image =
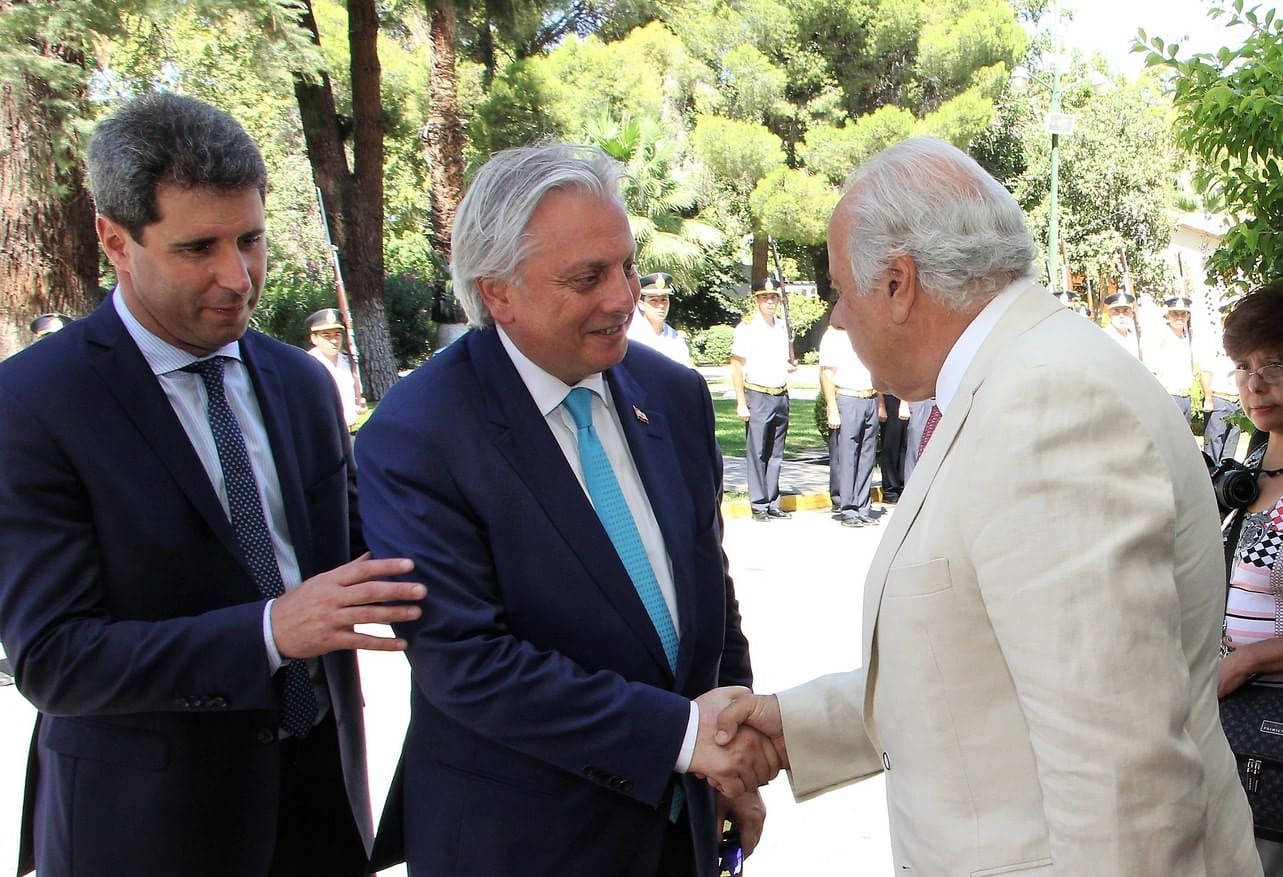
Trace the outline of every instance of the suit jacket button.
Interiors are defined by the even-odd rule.
[[[276,742],[277,736],[275,729],[268,727],[259,727],[255,733],[255,742],[266,745]]]
[[[630,792],[634,786],[633,781],[625,778],[614,778],[610,784],[615,788],[625,792]]]
[[[210,706],[216,708],[223,708],[227,706],[227,699],[221,696],[215,696],[210,699]]]

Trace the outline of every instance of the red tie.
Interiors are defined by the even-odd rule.
[[[925,449],[941,417],[941,411],[934,403],[924,427],[917,454],[920,458]]]

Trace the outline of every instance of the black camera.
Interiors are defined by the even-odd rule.
[[[1218,505],[1225,510],[1246,508],[1258,499],[1259,487],[1255,472],[1230,457],[1218,463],[1205,453],[1203,453]]]

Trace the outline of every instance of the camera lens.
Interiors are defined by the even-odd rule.
[[[1228,508],[1244,508],[1252,504],[1259,497],[1259,489],[1255,476],[1251,471],[1239,469],[1224,472],[1214,481],[1218,502]]]

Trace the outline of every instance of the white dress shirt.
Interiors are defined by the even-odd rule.
[[[593,395],[592,413],[593,423],[636,525],[647,556],[678,635],[681,629],[671,565],[659,526],[622,431],[609,389],[601,373],[597,373],[576,384],[590,390]],[[587,496],[578,448],[577,429],[569,412],[562,404],[571,387],[541,368],[522,353],[502,328],[496,327],[502,344]],[[698,706],[692,701],[686,736],[675,767],[678,772],[687,772],[693,754],[698,723]]]
[[[133,316],[118,287],[113,294],[113,306],[159,382],[202,464],[225,512],[230,515],[224,476],[208,417],[205,385],[200,375],[181,370],[196,361],[197,357],[168,343],[149,331]],[[284,587],[288,590],[300,585],[301,574],[290,539],[282,492],[272,451],[260,408],[247,370],[241,360],[238,342],[232,342],[214,353],[228,358],[224,364],[224,384],[227,400],[241,427]],[[271,672],[275,672],[283,662],[275,643],[270,620],[271,600],[264,607],[263,632]]]

